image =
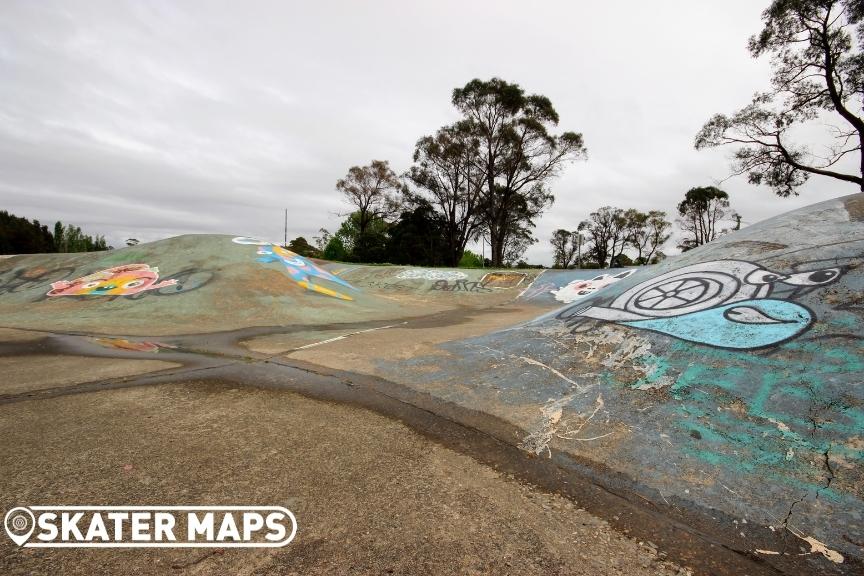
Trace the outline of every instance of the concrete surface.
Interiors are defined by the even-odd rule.
[[[7,507],[12,494],[17,502],[67,502],[150,504],[191,501],[201,505],[237,502],[285,505],[295,513],[300,529],[296,542],[285,548],[266,550],[40,550],[15,548],[5,538],[0,546],[0,572],[7,575],[62,574],[574,574],[678,575],[687,571],[667,561],[654,545],[628,538],[567,499],[542,492],[416,434],[405,425],[367,410],[309,399],[285,391],[242,389],[210,382],[182,383],[61,397],[0,406],[1,463],[0,492]]]
[[[137,402],[114,420],[80,422],[61,409],[57,427],[68,426],[69,443],[111,433],[138,410],[149,412],[170,401],[147,387],[209,377],[236,388],[236,405],[214,408],[206,401],[186,404],[190,426],[213,410],[267,429],[283,415],[282,399],[250,412],[241,401],[262,386],[373,410],[424,434],[424,452],[443,445],[475,458],[479,477],[499,466],[512,466],[515,476],[545,491],[579,502],[618,531],[636,535],[699,574],[856,574],[864,571],[864,390],[864,303],[864,195],[858,194],[808,207],[753,226],[655,266],[622,270],[512,271],[424,269],[311,262],[257,241],[226,236],[185,236],[103,254],[19,256],[0,263],[0,360],[29,379],[23,388],[0,394],[0,407],[13,419],[40,407],[128,394]],[[372,473],[356,459],[371,457],[362,435],[350,434],[355,412],[327,419],[319,406],[296,401],[309,428],[321,427],[320,441],[331,450],[308,460],[313,469],[338,460],[361,477]],[[347,544],[344,557],[317,531],[291,545],[305,563],[262,563],[261,573],[326,572],[318,551],[349,573],[387,570]],[[181,456],[166,456],[165,494],[200,474],[266,457],[281,441],[265,435],[264,441],[240,456],[231,445],[216,446],[196,470],[179,469]],[[549,531],[534,533],[538,562],[522,566],[525,572],[597,573],[597,565],[566,560]],[[19,466],[20,483],[3,492],[19,500],[30,481],[42,487],[66,477],[36,456],[57,440],[31,447],[32,465],[16,461],[8,449],[0,466]],[[479,564],[443,560],[444,548],[463,550],[452,543],[429,551],[428,571],[524,572],[494,562],[492,551],[478,552]],[[387,537],[411,549],[410,534],[434,536],[434,527],[400,517]],[[92,462],[101,449],[65,444],[64,460]],[[414,462],[405,453],[393,456],[392,467],[410,472]],[[135,439],[120,435],[111,450],[139,449]],[[480,534],[495,515],[508,519],[504,504],[475,526]],[[511,547],[485,534],[511,556],[524,545],[517,538]],[[376,495],[351,493],[359,511]],[[268,483],[259,476],[245,486],[254,493]],[[33,419],[32,437],[46,434]],[[613,559],[624,547],[601,552]],[[332,499],[348,488],[333,485]],[[98,373],[99,366],[122,372]],[[168,368],[147,376],[141,371]]]

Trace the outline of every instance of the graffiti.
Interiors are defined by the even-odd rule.
[[[756,264],[738,260],[719,260],[677,269],[636,285],[615,298],[607,306],[593,305],[565,309],[558,317],[573,325],[586,318],[662,333],[683,340],[720,348],[739,349],[756,349],[781,343],[796,337],[808,329],[815,320],[815,314],[804,305],[785,299],[770,298],[778,283],[798,288],[810,288],[831,283],[841,276],[843,269],[838,267],[785,274],[774,272]]]
[[[458,271],[424,269],[406,269],[395,276],[399,279],[409,279],[435,281],[442,281],[440,280],[453,281],[463,280],[468,277],[464,272]]]
[[[166,344],[158,342],[144,341],[132,341],[120,338],[98,338],[94,341],[102,346],[114,348],[122,350],[126,350],[142,352],[157,352],[163,348],[175,350],[176,346]]]
[[[0,276],[0,295],[8,293],[21,293],[29,291],[39,291],[39,296],[32,301],[39,302],[58,295],[53,291],[54,284],[59,284],[67,278],[74,276],[76,268],[72,266],[52,268],[35,267],[28,269],[19,269]],[[117,298],[140,299],[149,296],[164,296],[175,295],[198,289],[208,283],[214,277],[211,272],[204,270],[189,268],[166,277],[156,286],[133,293],[120,294],[116,293],[106,294],[100,290],[93,293],[110,301]],[[80,278],[67,283],[71,285],[83,279]],[[46,294],[44,290],[50,286],[52,290]],[[159,269],[150,269],[151,272]]]
[[[519,286],[524,281],[528,274],[517,272],[491,272],[484,275],[480,281],[483,286],[494,288],[514,288]]]
[[[166,285],[158,289],[145,291],[129,296],[128,299],[137,300],[152,296],[172,296],[187,293],[201,288],[210,282],[214,276],[213,272],[196,268],[187,268],[185,269],[166,277],[166,281],[173,280],[174,284]]]
[[[358,290],[343,279],[321,268],[306,258],[286,249],[274,244],[246,237],[237,237],[232,240],[238,244],[259,245],[257,253],[261,256],[257,261],[263,263],[278,262],[284,265],[290,277],[300,286],[309,290],[340,299],[352,301],[351,297],[313,282],[313,278],[323,279],[335,283],[353,290]]]
[[[388,282],[380,280],[372,280],[364,283],[364,287],[373,288],[380,291],[391,292],[400,292],[404,293],[413,292],[418,289],[416,285],[410,282],[407,283],[403,282]]]
[[[481,282],[470,282],[466,280],[458,280],[451,282],[442,279],[435,282],[430,289],[433,291],[458,292],[464,292],[485,293],[492,292],[493,290],[484,286]]]
[[[31,289],[37,289],[43,286],[48,286],[54,280],[66,278],[74,274],[75,268],[71,266],[50,269],[39,267],[28,269],[18,269],[0,277],[0,295],[10,293],[24,292]]]
[[[555,289],[558,286],[552,282],[534,282],[536,283],[531,285],[520,294],[519,298],[525,300],[531,300],[543,294],[548,293]]]
[[[586,297],[618,281],[628,277],[636,272],[636,268],[613,275],[607,274],[603,274],[588,280],[575,280],[562,287],[557,290],[550,291],[554,296],[556,300],[569,304]]]
[[[152,268],[147,264],[128,264],[110,268],[70,281],[62,280],[56,281],[51,284],[51,289],[46,295],[50,297],[61,296],[101,295],[132,295],[149,290],[155,290],[176,284],[176,279],[169,279],[159,282],[158,268]]]

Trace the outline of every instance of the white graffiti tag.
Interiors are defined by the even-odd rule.
[[[395,276],[399,279],[417,279],[433,281],[440,280],[444,280],[453,281],[466,279],[467,275],[463,272],[459,271],[437,270],[427,269],[407,269]]]

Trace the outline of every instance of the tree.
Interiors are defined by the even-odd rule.
[[[319,251],[323,252],[330,240],[332,236],[328,230],[324,228],[320,228],[318,236],[312,237],[315,244]]]
[[[15,216],[5,211],[0,211],[0,253],[9,254],[101,251],[111,249],[102,235],[91,236],[84,234],[80,227],[69,225],[65,226],[59,221],[55,223],[53,235],[46,225],[42,225],[38,220],[29,221],[28,219]]]
[[[390,225],[380,217],[376,217],[369,221],[365,232],[361,234],[360,229],[360,212],[356,211],[349,215],[342,223],[332,238],[338,238],[345,252],[344,259],[357,262],[378,263],[386,261],[387,231]]]
[[[0,211],[0,254],[25,254],[54,252],[54,238],[47,226],[43,225],[37,220],[31,221],[25,218],[15,216],[6,211]]]
[[[678,206],[678,212],[680,217],[677,221],[679,225],[687,235],[678,246],[683,252],[714,240],[718,236],[717,223],[726,216],[729,205],[728,194],[720,189],[713,186],[692,188],[686,193],[685,198]]]
[[[348,253],[341,239],[337,234],[329,240],[323,252],[323,258],[333,261],[346,261],[348,258]]]
[[[569,268],[574,261],[581,243],[581,235],[579,231],[568,231],[564,229],[559,229],[554,231],[550,239],[553,249],[553,268]]]
[[[533,224],[527,225],[520,223],[513,223],[513,228],[509,229],[504,237],[502,260],[501,264],[507,267],[513,267],[519,262],[527,249],[529,247],[537,242],[531,231]],[[496,266],[493,261],[492,266]]]
[[[666,257],[659,249],[668,241],[671,236],[671,231],[672,223],[668,221],[666,212],[653,210],[648,212],[648,237],[647,250],[644,255],[642,264],[656,263],[657,259],[661,260]]]
[[[398,214],[400,204],[398,193],[402,191],[402,185],[395,173],[391,170],[387,161],[373,160],[370,165],[361,167],[355,166],[350,168],[346,177],[337,181],[336,187],[357,210],[358,238],[366,234],[371,223],[376,219],[389,220]]]
[[[457,267],[464,268],[480,268],[484,265],[481,256],[469,250],[465,250],[461,259]]]
[[[646,213],[633,209],[629,209],[624,212],[626,243],[637,251],[635,263],[641,265],[649,263],[659,248],[670,238],[668,231],[672,224],[666,219],[666,213],[662,211],[650,211]]]
[[[532,220],[555,201],[546,186],[565,163],[585,155],[582,135],[574,132],[565,132],[556,136],[549,131],[558,124],[559,118],[549,99],[540,95],[526,95],[522,88],[497,78],[487,81],[473,80],[464,86],[453,91],[452,103],[463,116],[460,128],[470,132],[478,141],[478,152],[474,160],[474,167],[483,177],[480,206],[490,242],[492,264],[497,267],[506,261],[505,252],[526,243],[525,231],[530,228]],[[520,236],[515,242],[509,235]]]
[[[626,221],[624,217],[624,211],[619,208],[605,206],[590,214],[589,219],[579,224],[579,231],[584,231],[591,244],[591,254],[597,264],[601,269],[607,267],[607,262],[611,264],[623,251],[626,245]]]
[[[746,174],[751,184],[767,184],[781,197],[798,194],[796,190],[812,173],[856,184],[864,192],[864,118],[852,110],[859,109],[864,91],[864,4],[859,0],[774,0],[763,13],[764,28],[749,39],[749,50],[754,58],[770,53],[772,60],[772,90],[755,95],[751,103],[730,116],[717,114],[705,124],[695,139],[695,148],[701,149],[727,145],[737,146],[732,167],[735,174]],[[841,126],[829,126],[834,142],[822,157],[804,146],[793,145],[790,134],[794,127],[830,114]],[[850,172],[839,172],[834,165],[847,156],[857,158],[857,168]]]
[[[484,180],[482,171],[477,167],[476,159],[479,155],[479,140],[467,127],[465,122],[441,128],[435,135],[421,138],[416,145],[413,159],[415,163],[408,173],[410,180],[424,191],[437,211],[443,216],[446,241],[446,263],[451,266],[457,266],[468,242],[475,237],[482,223],[482,213],[478,210]]]
[[[449,263],[450,253],[445,230],[447,225],[444,217],[437,213],[429,202],[416,198],[413,208],[404,210],[395,224],[389,227],[386,251],[386,261],[395,264],[403,264],[427,266],[440,266]]]
[[[318,249],[310,245],[304,237],[301,236],[294,239],[287,245],[287,249],[295,253],[305,257],[320,258],[322,254]]]

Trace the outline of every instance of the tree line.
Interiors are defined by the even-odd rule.
[[[666,256],[661,249],[671,237],[672,224],[667,218],[667,213],[659,210],[644,212],[634,209],[624,209],[605,206],[593,212],[573,230],[559,229],[554,231],[549,241],[553,251],[553,267],[558,268],[578,267],[583,268],[596,268],[619,267],[655,263]],[[676,221],[681,233],[681,239],[677,246],[682,252],[709,243],[728,231],[740,229],[741,217],[730,209],[728,194],[714,186],[691,188],[677,207],[678,216]],[[735,222],[729,228],[720,228],[722,221]]]
[[[16,216],[6,211],[0,211],[0,254],[15,254],[85,252],[106,250],[111,249],[102,235],[91,236],[82,232],[81,228],[70,224],[64,226],[62,222],[56,222],[52,230],[35,219],[31,221],[25,218]]]
[[[334,186],[353,209],[334,234],[322,228],[313,245],[300,236],[287,247],[302,255],[342,261],[455,267],[460,265],[527,266],[522,257],[526,249],[537,241],[533,234],[536,219],[555,202],[548,185],[566,164],[586,156],[582,135],[574,132],[553,133],[559,118],[548,97],[527,93],[517,85],[495,78],[488,81],[475,80],[453,91],[451,102],[462,118],[416,141],[412,167],[398,176],[386,160],[374,160],[366,166],[353,166]],[[672,225],[662,210],[643,211],[605,206],[595,211],[574,230],[556,229],[551,238],[554,267],[609,267],[652,263],[665,256],[661,249],[671,236]],[[692,188],[678,207],[678,224],[684,237],[677,247],[685,251],[715,239],[720,232],[719,223],[729,215],[728,194],[714,186]],[[490,246],[488,261],[465,249],[471,241]]]
[[[459,114],[459,120],[417,140],[411,168],[398,176],[385,160],[374,160],[367,166],[353,166],[335,186],[353,210],[336,233],[323,230],[316,249],[324,256],[353,261],[427,265],[458,266],[466,255],[466,245],[479,240],[489,247],[490,266],[517,265],[528,246],[537,241],[532,233],[537,217],[555,201],[548,185],[564,166],[587,155],[581,134],[572,131],[554,132],[560,118],[548,97],[527,93],[519,86],[494,77],[487,81],[476,79],[452,91],[451,103]],[[468,254],[468,259],[473,261],[477,255]]]

